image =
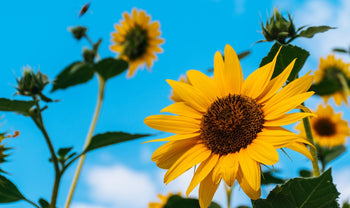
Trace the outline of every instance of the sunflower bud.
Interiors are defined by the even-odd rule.
[[[296,37],[296,30],[291,17],[289,13],[288,16],[288,20],[283,17],[279,12],[277,8],[275,8],[273,14],[270,18],[270,21],[267,20],[265,27],[264,27],[263,23],[261,23],[262,31],[263,29],[263,34],[267,42],[268,41],[277,41],[283,44],[287,43],[286,38],[293,39]]]
[[[28,68],[24,68],[24,72],[22,77],[18,79],[17,77],[17,82],[18,86],[15,88],[18,90],[17,94],[27,96],[41,96],[42,92],[45,87],[49,82],[48,77],[44,74],[42,73],[38,70],[36,74],[34,72],[29,66]]]
[[[70,28],[70,31],[73,35],[75,39],[79,40],[84,37],[86,36],[87,28],[82,26],[78,26]]]
[[[94,50],[90,50],[86,48],[83,51],[83,57],[85,62],[92,64],[94,63],[94,60],[96,56],[96,51]]]

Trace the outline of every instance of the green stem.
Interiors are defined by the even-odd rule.
[[[314,176],[316,177],[320,175],[320,172],[318,164],[317,151],[315,147],[310,146],[310,152],[313,159],[312,162]],[[307,140],[312,144],[314,144],[313,137],[312,135],[310,123],[308,118],[303,118],[304,130],[305,128],[306,136]]]
[[[24,198],[25,201],[37,208],[40,208],[40,206],[39,206],[32,201],[28,199]]]
[[[225,182],[225,186],[227,201],[227,208],[230,208],[231,206],[232,192],[234,184],[233,186],[232,184],[232,187],[229,187]]]
[[[105,84],[105,80],[99,75],[98,74],[99,85],[99,89],[98,94],[97,103],[93,117],[86,139],[84,149],[90,144],[95,128],[100,112],[104,95]],[[86,155],[85,156],[84,152],[80,158],[78,166],[73,180],[65,206],[65,208],[69,208],[74,192],[81,171]]]
[[[58,160],[56,156],[54,148],[50,138],[44,126],[41,111],[41,109],[38,102],[39,102],[34,96],[33,98],[36,103],[36,110],[35,115],[31,115],[32,119],[42,133],[48,146],[49,150],[51,154],[52,164],[53,162],[55,173],[54,185],[53,187],[51,199],[50,208],[56,208],[56,204],[61,176]]]

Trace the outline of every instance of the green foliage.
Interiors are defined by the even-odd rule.
[[[277,208],[275,207],[291,208],[338,208],[339,206],[336,201],[339,195],[338,191],[332,181],[331,170],[329,169],[320,176],[315,178],[295,178],[288,181],[281,186],[277,185],[269,194],[266,199],[259,199],[253,202],[253,208]]]
[[[331,29],[336,29],[335,27],[325,26],[311,26],[313,27],[308,27],[307,29],[300,31],[300,34],[299,32],[298,37],[312,38],[315,34],[320,33],[326,32],[327,31]]]
[[[128,62],[127,62],[122,59],[107,58],[100,61],[96,64],[95,63],[94,69],[97,73],[98,72],[105,81],[124,72],[128,67]]]
[[[262,185],[275,184],[281,184],[285,182],[285,180],[275,176],[272,173],[272,171],[264,171],[266,172],[262,172],[261,177],[261,183]]]
[[[297,58],[291,73],[290,74],[287,81],[291,81],[295,79],[302,68],[309,55],[310,55],[309,52],[299,47],[288,44],[283,46],[278,56],[277,61],[272,78],[276,77],[277,76],[296,58]],[[270,50],[270,51],[267,56],[263,58],[260,64],[260,68],[261,67],[272,61],[281,46],[281,44],[277,43],[275,43]]]
[[[242,205],[237,207],[235,208],[251,208],[248,206]]]
[[[0,175],[0,203],[7,203],[14,202],[25,199],[25,198],[20,192],[17,188],[12,182],[2,175]]]
[[[70,152],[73,148],[74,147],[69,147],[67,148],[60,148],[57,153],[58,157],[57,157],[59,162],[63,165],[64,165],[66,161],[70,159],[77,154],[75,152],[71,153]],[[71,154],[68,154],[69,153]]]
[[[314,174],[310,171],[305,169],[303,169],[299,171],[299,175],[302,177],[310,177]]]
[[[98,134],[92,137],[90,144],[88,145],[84,151],[85,153],[93,150],[111,145],[136,139],[144,137],[150,136],[150,134],[131,134],[123,132],[105,132],[107,133],[99,134]]]
[[[324,167],[330,162],[337,158],[346,151],[346,147],[343,145],[337,146],[330,148],[325,147],[321,147],[318,145],[316,145],[317,149],[317,154],[318,158]]]
[[[342,206],[342,208],[350,208],[350,206],[349,202],[344,202]]]
[[[74,62],[63,70],[56,78],[53,83],[53,87],[51,91],[52,92],[53,92],[59,89],[65,89],[69,87],[84,83],[88,81],[93,78],[94,72],[92,67],[90,64],[83,62]]]
[[[341,88],[338,83],[334,80],[328,79],[324,79],[320,82],[312,85],[309,90],[312,91],[314,91],[316,95],[322,96],[326,95],[330,95],[336,92],[341,89]]]
[[[200,208],[198,199],[190,198],[184,198],[178,195],[174,195],[170,197],[169,198],[164,208]],[[221,208],[221,206],[214,202],[212,202],[208,208]]]
[[[37,96],[41,97],[44,101],[48,102],[52,101],[51,99],[43,95],[42,92],[45,87],[49,83],[49,78],[38,70],[36,74],[34,72],[29,66],[27,69],[25,67],[22,77],[16,79],[18,87],[17,85],[16,89],[18,90],[16,94],[22,95],[25,96],[29,96],[34,97],[32,96]]]
[[[41,208],[49,208],[50,205],[49,202],[42,198],[40,198],[38,202],[39,202]]]
[[[31,108],[35,105],[35,102],[33,101],[27,101],[11,100],[4,98],[0,98],[0,111],[4,111],[15,112],[26,116],[30,116],[31,112]]]

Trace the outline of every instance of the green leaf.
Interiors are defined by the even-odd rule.
[[[0,111],[7,111],[14,112],[28,116],[30,115],[30,110],[35,104],[35,102],[33,101],[27,101],[11,100],[4,98],[0,98]]]
[[[190,198],[184,198],[178,195],[172,195],[168,200],[164,208],[200,208],[198,199]],[[212,202],[208,208],[221,208],[221,206],[214,202]]]
[[[144,137],[150,136],[150,134],[131,134],[123,132],[105,132],[107,133],[99,134],[98,134],[92,137],[90,144],[88,145],[84,151],[85,153],[90,151],[96,149],[119,143],[128,141]]]
[[[299,171],[299,175],[302,177],[310,177],[314,174],[312,172],[308,170],[303,169]]]
[[[342,206],[342,208],[350,208],[350,206],[349,202],[344,202]]]
[[[335,186],[332,181],[331,170],[329,169],[320,176],[315,178],[295,178],[288,181],[281,186],[277,185],[269,194],[266,199],[259,199],[253,202],[253,208],[277,208],[275,207],[291,208],[338,208],[339,206],[336,201],[340,193],[337,190]]]
[[[272,175],[272,171],[264,171],[266,172],[262,172],[261,177],[261,183],[262,185],[275,184],[281,184],[285,182],[286,181],[282,179]]]
[[[312,38],[315,34],[320,33],[326,32],[327,31],[331,29],[336,29],[335,27],[323,26],[311,26],[313,27],[309,27],[306,29],[301,31],[298,35],[298,37]]]
[[[65,158],[68,153],[73,149],[73,147],[69,147],[67,148],[61,148],[58,150],[58,154],[61,158]]]
[[[65,89],[69,87],[84,83],[88,81],[93,78],[94,72],[92,67],[90,64],[83,62],[74,62],[63,70],[56,78],[53,83],[53,87],[51,91],[52,92],[53,92],[59,89]]]
[[[336,52],[344,53],[348,53],[350,52],[345,49],[341,48],[333,48],[333,51]]]
[[[40,198],[39,201],[38,201],[41,207],[42,208],[49,208],[50,205],[48,201],[42,198]]]
[[[246,51],[242,52],[237,55],[239,59],[240,60],[244,59],[246,57],[251,54],[251,51],[247,50],[249,51]]]
[[[251,208],[249,206],[241,205],[237,207],[235,208]]]
[[[98,72],[105,81],[124,72],[128,67],[128,62],[125,61],[121,59],[109,58],[107,58],[100,61],[94,66],[94,70]]]
[[[346,147],[343,145],[337,146],[330,148],[321,147],[317,145],[317,150],[319,160],[321,161],[324,166],[326,166],[328,163],[337,158],[346,151]]]
[[[283,46],[278,56],[276,65],[271,79],[277,76],[296,58],[297,58],[293,68],[288,78],[288,81],[291,81],[295,79],[302,68],[309,55],[310,55],[309,52],[299,47],[288,44],[289,45],[283,45]],[[261,60],[260,67],[261,67],[272,61],[281,46],[281,44],[277,43],[275,43],[270,50],[270,51],[266,57]]]
[[[0,175],[0,203],[7,203],[14,202],[25,199],[25,198],[20,192],[14,184],[6,178],[4,176]]]

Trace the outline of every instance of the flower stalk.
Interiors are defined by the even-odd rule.
[[[225,182],[225,188],[227,200],[227,208],[230,208],[231,206],[232,195],[233,187],[234,186],[233,184],[230,188]]]

